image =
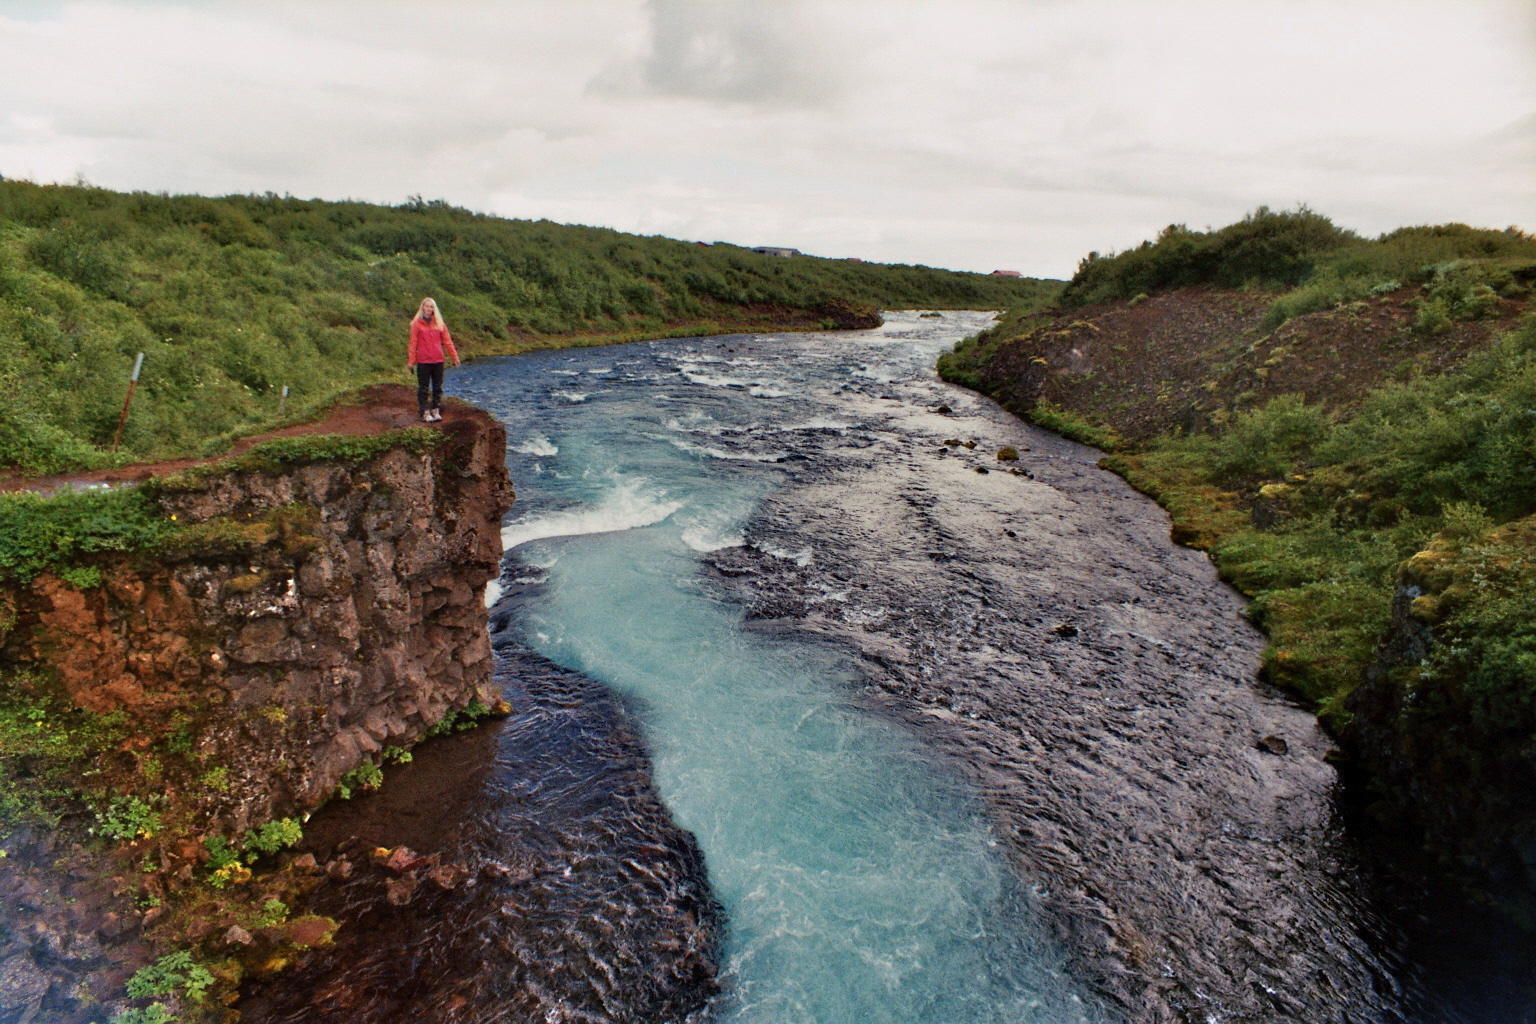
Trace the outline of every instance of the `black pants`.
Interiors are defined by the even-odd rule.
[[[418,382],[417,392],[419,412],[423,413],[430,409],[439,410],[441,405],[445,363],[441,362],[435,363],[418,363],[416,367]],[[430,387],[430,404],[429,401],[429,385]]]

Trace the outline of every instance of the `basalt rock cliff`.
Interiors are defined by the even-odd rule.
[[[126,711],[139,738],[112,755],[131,763],[155,742],[177,731],[197,772],[167,769],[165,788],[208,827],[231,832],[317,807],[349,772],[380,761],[384,747],[411,745],[446,717],[473,705],[496,705],[482,589],[499,572],[499,520],[514,498],[503,462],[504,430],[491,417],[460,406],[434,447],[386,446],[362,458],[325,458],[269,467],[247,461],[211,467],[156,483],[156,501],[185,528],[185,542],[158,552],[154,560],[126,555],[101,565],[102,586],[82,590],[48,573],[5,595],[10,629],[0,631],[0,665],[42,669],[36,677],[57,680],[71,701],[94,712]]]

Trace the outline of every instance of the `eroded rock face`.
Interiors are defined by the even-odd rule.
[[[220,785],[195,798],[211,818],[234,830],[315,807],[332,791],[340,778],[391,745],[407,746],[447,715],[476,701],[496,704],[482,588],[499,571],[501,516],[514,497],[504,467],[505,432],[492,418],[478,413],[445,425],[445,443],[424,454],[400,448],[358,461],[326,461],[282,471],[215,473],[194,488],[168,491],[158,500],[197,537],[158,564],[119,563],[104,567],[104,585],[84,591],[46,574],[15,596],[15,621],[0,661],[52,670],[73,702],[96,712],[125,709],[147,737],[189,729],[201,763],[223,769]]]

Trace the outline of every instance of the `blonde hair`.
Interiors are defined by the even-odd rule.
[[[438,329],[446,330],[446,325],[441,313],[441,309],[435,299],[430,296],[426,296],[420,303],[416,314],[416,318],[421,318],[424,309],[427,303],[431,302],[433,309],[433,317],[432,326]]]

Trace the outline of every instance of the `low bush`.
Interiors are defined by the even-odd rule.
[[[1441,330],[1443,321],[1485,316],[1497,297],[1525,296],[1536,279],[1536,239],[1512,228],[1500,232],[1458,224],[1400,229],[1373,240],[1360,237],[1303,206],[1292,212],[1277,212],[1263,206],[1239,222],[1213,231],[1197,232],[1176,224],[1135,248],[1106,256],[1090,252],[1060,295],[1061,304],[1068,309],[1118,299],[1136,301],[1150,293],[1205,284],[1281,291],[1267,311],[1263,329],[1272,329],[1288,319],[1414,284],[1432,285],[1423,331]]]
[[[157,505],[138,488],[62,492],[48,497],[29,492],[0,493],[0,581],[28,583],[44,570],[67,571],[77,559],[109,552],[121,552],[148,548],[164,539],[177,526],[162,515]]]
[[[1300,464],[1308,461],[1314,446],[1330,434],[1332,427],[1329,417],[1316,407],[1308,406],[1301,396],[1288,395],[1275,398],[1261,408],[1235,417],[1211,444],[1212,467],[1219,476],[1234,479],[1244,477],[1267,478],[1283,476]]]

